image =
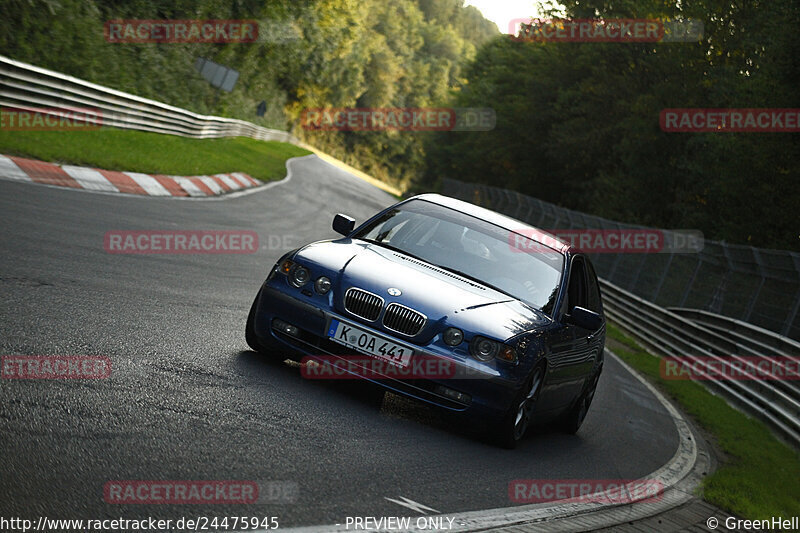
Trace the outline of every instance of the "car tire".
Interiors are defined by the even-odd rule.
[[[539,365],[533,371],[523,387],[518,394],[501,422],[496,435],[500,445],[508,449],[514,449],[526,434],[531,425],[532,418],[545,375],[545,365]]]
[[[579,430],[587,414],[593,400],[602,370],[602,362],[592,375],[579,399],[575,404],[561,420],[561,428],[565,433],[574,434]]]
[[[255,332],[255,318],[256,308],[258,300],[258,295],[252,305],[248,315],[245,331],[245,338],[248,345],[253,351],[260,353],[265,353],[265,349],[260,342]]]

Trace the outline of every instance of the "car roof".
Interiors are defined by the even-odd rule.
[[[452,209],[486,221],[509,231],[522,235],[564,254],[573,254],[577,251],[570,244],[539,228],[493,211],[455,198],[433,193],[425,193],[408,198],[405,202],[417,199],[426,201]]]

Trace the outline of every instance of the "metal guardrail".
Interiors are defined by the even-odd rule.
[[[772,349],[756,349],[738,342],[726,334],[715,331],[636,296],[606,281],[601,280],[604,307],[609,318],[634,335],[643,344],[660,354],[687,359],[701,368],[706,368],[709,362],[721,365],[729,369],[725,374],[734,375],[733,368],[755,367],[752,357],[763,358],[780,368],[785,368],[783,363]],[[795,446],[800,446],[800,382],[780,380],[755,380],[710,379],[702,381],[708,387],[745,412],[762,420],[786,440]]]
[[[401,191],[396,188],[375,179],[304,142],[287,132],[263,127],[242,120],[197,114],[187,110],[112,89],[70,76],[14,60],[0,55],[0,107],[34,111],[50,108],[61,109],[95,109],[100,112],[102,125],[120,128],[197,138],[214,138],[242,136],[260,140],[271,140],[291,143],[313,152],[323,160],[340,167],[393,194],[400,195]]]
[[[710,364],[724,368],[723,376],[735,375],[741,369],[749,368],[755,372],[756,365],[766,360],[778,370],[790,373],[784,357],[797,357],[800,344],[793,340],[741,321],[703,312],[691,313],[683,309],[669,310],[620,287],[616,282],[627,276],[642,277],[643,261],[639,260],[641,269],[631,272],[615,268],[610,270],[615,283],[601,278],[604,308],[608,317],[634,336],[646,347],[655,353],[688,360],[693,368],[708,369],[711,376],[720,374],[709,369]],[[747,414],[760,419],[787,442],[800,449],[800,381],[741,379],[701,380],[710,390]],[[565,218],[568,227],[607,227],[598,225],[588,225],[584,219],[592,219],[589,215],[573,212],[516,192],[483,185],[445,179],[443,193],[478,204],[527,222],[536,227],[563,227]],[[613,221],[604,221],[611,226],[623,227]],[[602,275],[595,256],[595,266]],[[615,256],[610,261],[616,263]]]
[[[796,341],[759,327],[736,319],[713,313],[703,310],[672,307],[666,309],[703,326],[729,336],[737,342],[758,350],[770,349],[776,356],[800,357],[800,344]]]
[[[187,110],[112,89],[83,80],[0,56],[0,107],[23,109],[50,108],[90,108],[99,110],[102,114],[102,124],[115,127],[198,138],[213,138],[243,136],[261,140],[274,140],[299,144],[299,140],[286,132],[262,127],[242,120],[202,115]]]

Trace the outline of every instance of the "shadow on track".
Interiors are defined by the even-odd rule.
[[[473,442],[497,448],[492,436],[486,432],[486,428],[461,413],[453,413],[383,389],[379,386],[365,380],[341,379],[328,380],[318,379],[304,379],[301,375],[301,364],[287,357],[273,356],[246,350],[235,355],[237,367],[244,373],[256,379],[263,377],[265,381],[280,376],[281,380],[297,380],[297,387],[313,387],[307,392],[335,403],[342,403],[342,414],[346,417],[346,409],[366,409],[359,414],[373,413],[389,419],[402,420],[428,427]],[[563,448],[579,450],[583,442],[580,435],[572,436],[565,435],[552,425],[538,425],[530,428],[518,449],[521,453],[532,452],[541,447],[544,442],[556,437]]]

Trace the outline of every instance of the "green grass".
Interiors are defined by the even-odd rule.
[[[219,173],[244,172],[257,179],[268,181],[283,178],[286,174],[285,162],[288,158],[306,155],[311,152],[290,144],[274,141],[261,141],[243,137],[216,139],[194,139],[162,134],[107,128],[91,131],[0,131],[0,154],[22,156],[45,161],[95,167],[100,169],[176,175],[207,175]]]
[[[711,435],[723,455],[719,469],[704,479],[702,494],[705,500],[739,516],[750,519],[766,519],[776,516],[790,517],[800,515],[800,454],[775,438],[763,423],[748,417],[731,407],[722,399],[711,394],[704,386],[692,381],[665,380],[660,377],[659,359],[647,352],[612,324],[608,326],[608,346],[627,363],[642,373],[660,389],[679,403],[683,410]]]

